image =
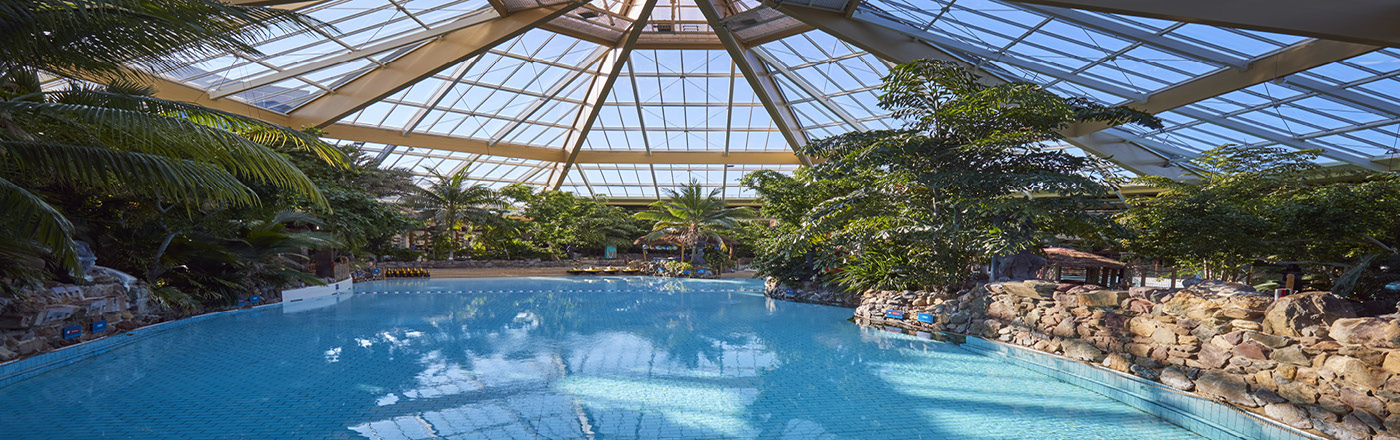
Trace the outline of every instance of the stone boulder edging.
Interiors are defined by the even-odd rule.
[[[1057,285],[1052,293],[1044,293],[1044,281],[1035,280],[1031,286],[1011,282],[979,286],[955,293],[871,291],[862,295],[854,313],[857,324],[893,326],[915,331],[954,333],[980,337],[1051,353],[1148,379],[1244,410],[1320,436],[1351,439],[1400,440],[1400,315],[1356,319],[1345,301],[1325,292],[1307,292],[1277,301],[1247,288],[1218,282],[1180,290],[1134,288],[1127,291],[1096,290],[1071,292],[1072,285]],[[890,310],[903,312],[903,319],[885,318]]]

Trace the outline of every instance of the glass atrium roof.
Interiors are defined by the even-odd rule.
[[[1158,114],[1167,125],[1161,130],[1083,125],[1065,129],[1069,149],[1105,157],[1132,173],[1182,176],[1179,160],[1226,143],[1325,149],[1324,163],[1391,171],[1400,146],[1400,51],[1392,47],[1260,31],[1123,14],[1038,5],[1039,0],[711,0],[379,0],[233,0],[239,3],[294,9],[328,23],[333,29],[274,37],[258,45],[264,55],[225,54],[159,74],[169,83],[160,93],[293,126],[322,126],[334,138],[361,143],[387,166],[407,168],[421,175],[464,169],[480,183],[497,186],[520,182],[621,199],[654,199],[668,187],[696,180],[734,198],[753,197],[736,184],[742,174],[758,169],[794,170],[806,160],[793,154],[794,145],[848,131],[893,128],[901,124],[875,105],[878,83],[891,64],[919,58],[953,59],[1001,80],[1035,82],[1061,95],[1085,97],[1108,104],[1128,104]]]

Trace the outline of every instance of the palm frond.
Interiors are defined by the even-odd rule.
[[[124,186],[132,190],[164,198],[199,203],[210,202],[240,205],[257,204],[256,195],[236,178],[221,168],[207,163],[189,159],[176,159],[158,155],[123,151],[97,147],[38,142],[28,142],[0,140],[0,146],[18,169],[44,173],[46,177],[93,187]]]
[[[6,207],[0,214],[0,223],[16,237],[29,237],[35,243],[47,249],[66,268],[71,270],[78,267],[76,248],[71,238],[72,225],[59,211],[36,195],[0,177],[0,206]]]
[[[157,71],[181,68],[196,60],[230,52],[260,56],[255,44],[277,33],[300,32],[327,26],[298,13],[279,9],[231,5],[217,0],[13,0],[0,3],[0,57],[4,62],[33,67],[70,76],[89,74],[111,77],[126,76],[134,73],[124,65],[132,63]]]
[[[69,125],[88,128],[80,133],[64,133],[56,129],[47,134],[84,144],[94,141],[108,147],[137,152],[211,162],[238,176],[298,193],[323,206],[325,202],[317,187],[285,157],[265,146],[231,132],[197,123],[190,120],[138,111],[72,104],[18,101],[0,101],[0,112],[9,111],[25,122],[45,127]]]

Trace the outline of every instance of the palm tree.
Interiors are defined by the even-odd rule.
[[[697,265],[704,265],[704,246],[717,243],[722,249],[727,248],[725,233],[738,227],[740,221],[755,218],[754,213],[746,207],[728,207],[726,202],[718,197],[720,189],[716,188],[707,193],[698,182],[668,190],[668,198],[651,204],[649,210],[635,214],[635,218],[655,222],[653,229],[643,240],[655,240],[662,237],[672,238],[684,246],[693,248],[691,263]]]
[[[309,135],[254,119],[184,103],[156,99],[132,80],[145,75],[131,66],[157,71],[180,67],[203,55],[228,51],[259,55],[252,43],[276,31],[301,31],[318,25],[298,14],[274,9],[234,6],[215,0],[13,0],[0,7],[0,73],[0,207],[0,239],[0,255],[47,251],[69,270],[78,267],[70,222],[52,205],[17,182],[17,175],[32,181],[61,182],[159,198],[165,201],[204,205],[248,205],[258,201],[243,180],[287,190],[324,203],[316,187],[296,167],[264,144],[280,143],[312,151],[331,163],[344,165],[344,155]],[[76,84],[68,90],[43,91],[38,72],[104,80],[112,84],[103,88]]]
[[[417,193],[409,195],[405,201],[408,206],[419,211],[421,218],[432,222],[439,234],[448,234],[447,241],[451,247],[448,251],[448,259],[455,259],[455,250],[459,247],[458,236],[468,225],[484,223],[498,217],[506,207],[507,202],[505,197],[492,188],[471,183],[465,168],[453,174],[443,174],[433,170],[428,170],[433,179],[427,188],[421,188]]]

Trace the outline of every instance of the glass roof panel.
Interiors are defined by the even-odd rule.
[[[571,133],[593,104],[601,106],[581,149],[602,151],[787,152],[791,149],[757,95],[692,0],[659,2],[642,39],[601,103],[588,102],[590,90],[606,82],[603,59],[622,50],[615,44],[644,0],[600,0],[583,6],[592,18],[572,12],[544,28],[528,29],[474,57],[407,84],[385,84],[387,96],[335,123],[360,125],[400,134],[433,134],[500,144],[565,150]],[[1312,42],[1303,37],[998,0],[863,0],[852,17],[920,37],[937,49],[1007,79],[1032,81],[1059,95],[1083,97],[1109,105],[1144,102],[1156,93],[1181,93],[1177,87],[1215,75],[1226,77],[1294,44]],[[1400,50],[1382,49],[1211,97],[1193,97],[1180,107],[1159,114],[1167,126],[1159,131],[1127,126],[1121,129],[1181,151],[1198,152],[1226,143],[1328,148],[1343,160],[1395,155],[1400,119]],[[264,57],[217,53],[161,75],[206,91],[213,100],[229,98],[297,116],[297,109],[372,71],[388,67],[435,37],[499,15],[486,0],[330,0],[301,5],[299,10],[336,27],[335,31],[277,35],[256,44]],[[817,139],[850,131],[898,128],[903,124],[877,105],[881,77],[888,73],[888,64],[848,42],[819,30],[790,29],[742,43],[778,92],[774,100],[793,115],[806,138]],[[792,170],[791,165],[579,164],[564,179],[563,188],[622,198],[655,197],[659,190],[694,179],[725,190],[726,197],[748,197],[734,184],[745,171],[764,169]],[[433,150],[381,147],[385,165],[444,171],[462,168],[484,184],[503,185],[516,181],[545,185],[553,163]],[[772,20],[794,20],[755,0],[718,0],[723,10],[745,16],[728,18],[725,27],[770,26]],[[568,23],[592,25],[606,37],[567,27]]]

